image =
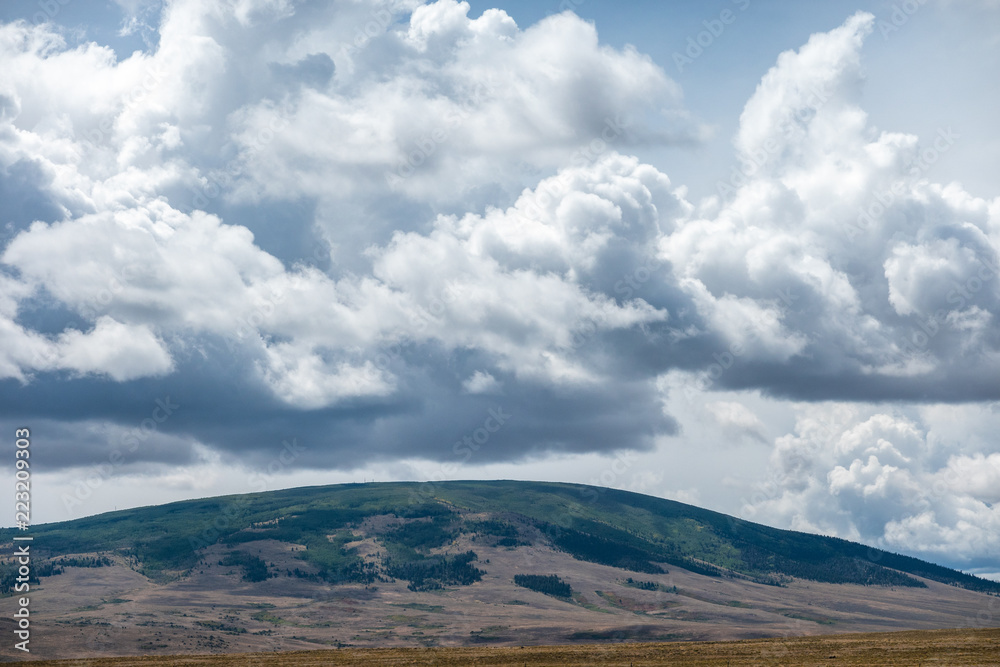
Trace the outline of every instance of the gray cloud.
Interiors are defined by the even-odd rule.
[[[958,568],[995,573],[997,541],[997,477],[1000,472],[1000,457],[995,453],[982,453],[983,441],[971,433],[977,428],[995,428],[996,416],[978,407],[937,406],[923,410],[901,409],[888,410],[828,405],[815,405],[808,414],[800,410],[794,432],[776,440],[768,478],[744,504],[742,516],[814,532],[833,534],[948,564]],[[958,419],[974,425],[961,443],[945,442],[949,422]]]
[[[281,442],[292,437],[307,447],[294,466],[321,470],[411,459],[464,463],[471,436],[477,465],[522,461],[557,453],[646,451],[678,430],[663,379],[679,373],[695,391],[749,391],[804,401],[970,402],[997,398],[997,257],[1000,204],[928,179],[930,164],[964,136],[948,128],[924,138],[872,128],[858,103],[862,45],[873,19],[863,13],[780,58],[743,110],[732,177],[715,198],[691,203],[677,179],[624,154],[636,142],[691,143],[702,131],[681,106],[679,89],[650,58],[599,44],[595,27],[567,13],[521,28],[499,10],[474,19],[456,2],[295,3],[259,0],[228,4],[175,1],[162,12],[156,49],[119,59],[99,45],[70,46],[46,28],[4,23],[1,58],[13,64],[2,83],[0,210],[14,224],[0,256],[0,418],[36,420],[51,436],[50,469],[101,462],[168,397],[181,406],[128,453],[129,472],[204,463],[211,455],[228,464],[267,464]],[[952,470],[993,466],[987,446],[942,458],[925,432],[893,454],[873,432],[863,448],[826,455],[829,438],[805,454],[788,443],[809,437],[801,431],[778,439],[775,462],[788,492],[753,510],[776,520],[895,545],[909,540],[936,554],[966,510],[990,526],[989,474],[971,494],[928,499],[921,487]],[[774,431],[739,400],[718,396],[699,414],[727,439],[761,448]],[[493,409],[511,416],[486,443],[474,441]],[[794,515],[793,509],[811,502],[830,512]],[[988,558],[970,544],[969,564]]]

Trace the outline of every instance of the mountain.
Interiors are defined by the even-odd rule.
[[[52,656],[285,649],[327,646],[556,643],[632,639],[712,639],[963,626],[970,624],[1000,625],[1000,584],[916,559],[838,539],[775,529],[673,501],[605,488],[560,483],[459,481],[438,483],[382,483],[323,486],[205,499],[115,512],[32,528],[34,618],[64,639],[51,647]],[[10,561],[0,571],[0,594],[9,595],[17,572]],[[0,531],[12,554],[14,530]]]

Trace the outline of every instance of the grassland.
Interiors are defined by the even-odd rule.
[[[474,534],[496,546],[528,546],[540,540],[581,560],[648,574],[664,573],[670,565],[708,576],[733,574],[766,584],[780,585],[792,578],[883,587],[927,587],[922,578],[987,593],[1000,594],[1000,584],[919,560],[834,538],[774,529],[677,502],[615,490],[567,484],[504,481],[478,482],[356,484],[314,487],[182,502],[105,514],[72,521],[33,527],[50,561],[35,566],[56,567],[62,558],[91,554],[115,555],[152,580],[167,582],[183,577],[202,562],[204,548],[220,543],[235,547],[246,542],[267,539],[303,546],[301,556],[318,578],[329,583],[353,582],[371,584],[387,577],[410,580],[416,589],[479,581],[472,562],[449,563],[428,553],[453,541],[459,531]],[[366,562],[346,546],[356,539],[354,530],[367,519],[391,515],[406,523],[385,525],[376,536],[387,552],[381,566]],[[255,561],[242,563],[247,577],[264,579],[275,574]],[[0,594],[9,592],[14,573],[11,562],[0,564]],[[10,543],[15,531],[0,528],[0,545]],[[484,518],[463,525],[459,513],[477,514]],[[517,526],[502,517],[516,517]]]
[[[825,537],[776,530],[662,499],[579,485],[507,482],[452,482],[437,484],[373,484],[307,488],[170,504],[36,527],[33,546],[32,617],[34,659],[108,658],[167,657],[167,664],[211,664],[190,656],[337,650],[336,656],[376,656],[338,664],[383,663],[387,654],[347,653],[365,650],[399,651],[403,665],[447,648],[437,664],[489,664],[516,649],[536,664],[618,664],[610,644],[636,648],[642,642],[701,642],[1000,626],[1000,584],[911,558]],[[14,563],[0,555],[0,600],[10,596]],[[13,552],[9,531],[0,531],[0,554]],[[0,635],[12,636],[14,618],[0,616]],[[632,654],[620,664],[660,664]],[[787,643],[762,644],[769,652],[787,650]],[[765,661],[758,646],[752,664],[786,664]],[[569,655],[560,663],[545,651]],[[580,648],[534,648],[570,644]],[[463,646],[474,653],[452,653]]]
[[[35,662],[36,666],[83,667],[165,666],[258,667],[308,667],[349,665],[430,666],[441,667],[475,665],[483,667],[525,665],[600,665],[608,667],[641,667],[659,665],[686,667],[798,666],[833,665],[860,666],[945,665],[952,667],[1000,665],[1000,629],[983,630],[946,630],[785,638],[723,642],[626,643],[580,646],[545,646],[502,648],[351,649],[286,653],[91,659]]]

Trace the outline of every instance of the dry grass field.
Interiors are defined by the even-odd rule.
[[[562,527],[551,535],[539,527],[579,497],[576,487],[499,483],[449,486],[468,509],[446,500],[417,506],[429,516],[412,517],[412,506],[397,507],[412,489],[407,485],[325,487],[268,494],[260,517],[285,516],[289,531],[276,533],[257,524],[192,551],[192,543],[170,537],[168,546],[187,558],[187,569],[166,572],[143,565],[120,542],[137,531],[171,535],[193,523],[190,504],[134,511],[55,529],[44,539],[51,549],[70,544],[31,590],[31,655],[0,649],[0,660],[77,660],[76,664],[348,665],[585,664],[873,664],[1000,665],[995,632],[1000,632],[1000,586],[930,564],[861,549],[865,558],[826,555],[858,546],[741,523],[736,533],[726,518],[663,500],[607,491],[605,502],[579,507],[592,529],[603,534],[611,524],[633,527],[604,540]],[[635,541],[650,530],[700,557],[659,554],[670,562],[642,561],[665,543]],[[810,580],[778,570],[758,571],[764,554]],[[14,616],[0,613],[0,636],[14,637]],[[733,560],[736,544],[756,555],[746,562]],[[705,566],[713,557],[749,572]],[[323,501],[335,508],[305,510],[303,503]],[[955,630],[935,635],[940,628],[982,628],[986,634]],[[197,515],[213,516],[216,501],[206,502]],[[521,511],[478,510],[480,502]],[[910,574],[876,565],[875,561],[915,570]],[[554,543],[560,530],[576,541]],[[344,506],[356,513],[345,529]],[[556,589],[540,584],[557,573]],[[82,543],[110,548],[79,551]]]
[[[440,666],[590,665],[613,667],[667,665],[682,667],[804,666],[825,665],[907,666],[930,665],[961,667],[1000,665],[1000,629],[981,630],[942,630],[784,638],[721,642],[630,643],[591,645],[488,648],[345,649],[263,654],[207,655],[112,658],[32,662],[32,666],[86,667],[165,666],[258,667],[309,667],[351,665]]]
[[[250,584],[216,563],[222,547],[212,548],[203,573],[158,585],[125,567],[69,568],[64,574],[46,578],[33,601],[32,658],[50,660],[83,657],[164,656],[304,651],[346,649],[445,649],[467,647],[491,656],[519,646],[584,645],[587,652],[613,649],[590,648],[595,644],[637,646],[635,642],[718,641],[967,627],[988,611],[988,626],[1000,624],[994,609],[997,598],[930,581],[927,588],[888,589],[793,580],[781,588],[734,579],[704,577],[675,568],[668,574],[642,576],[661,583],[666,590],[644,591],[622,585],[625,572],[603,565],[581,562],[546,547],[514,550],[478,546],[486,575],[474,585],[439,591],[411,592],[403,582],[382,583],[373,591],[359,584],[328,586],[289,577]],[[559,572],[573,587],[578,600],[560,600],[513,585],[512,576],[522,571]],[[12,636],[13,620],[0,617],[0,634]],[[283,564],[276,542],[266,559]]]

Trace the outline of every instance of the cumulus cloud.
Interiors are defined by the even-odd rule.
[[[489,10],[471,19],[468,3],[443,0],[427,4],[409,2],[329,3],[325,6],[299,5],[292,14],[272,20],[263,47],[225,10],[212,3],[175,2],[165,16],[157,60],[164,59],[163,71],[201,78],[198,91],[211,87],[209,76],[226,81],[226,96],[198,93],[199,109],[187,101],[178,104],[189,118],[180,132],[198,169],[183,182],[194,207],[306,199],[318,209],[309,230],[330,245],[340,265],[353,265],[354,255],[374,240],[384,243],[395,229],[419,229],[441,211],[457,212],[512,202],[523,187],[536,182],[540,172],[550,171],[589,152],[592,142],[672,144],[691,141],[702,132],[681,107],[679,88],[650,59],[632,49],[616,50],[600,45],[595,27],[567,12],[522,29],[502,10]],[[163,53],[191,42],[194,48],[167,60]],[[642,122],[650,114],[663,118],[663,126],[654,128]],[[213,125],[227,130],[224,138],[203,132]],[[226,61],[241,61],[239,70],[220,69]],[[162,122],[172,122],[177,112],[162,115]]]
[[[669,308],[637,298],[615,299],[608,288],[636,261],[656,263],[656,240],[682,206],[665,175],[611,150],[611,143],[647,130],[624,116],[647,104],[676,105],[677,87],[644,55],[600,46],[593,27],[566,13],[522,31],[500,10],[470,20],[466,4],[442,1],[431,5],[377,4],[367,7],[294,7],[288,3],[171,3],[164,7],[157,50],[123,59],[92,43],[72,48],[46,26],[5,24],[5,47],[18,65],[4,81],[10,101],[1,156],[51,209],[24,214],[4,246],[5,375],[30,384],[32,391],[74,392],[56,372],[82,377],[126,382],[163,377],[225,422],[256,402],[265,411],[344,409],[317,418],[329,432],[322,440],[355,445],[398,431],[413,434],[382,453],[440,448],[465,427],[467,415],[438,412],[435,428],[414,427],[410,404],[460,393],[484,403],[501,386],[519,386],[524,444],[520,451],[482,453],[500,459],[549,448],[600,449],[617,433],[631,446],[648,447],[653,435],[673,428],[653,398],[637,399],[647,377],[617,377],[598,348],[612,331],[634,331],[669,319]],[[442,145],[422,177],[394,172],[411,139],[436,129],[442,118],[461,120],[461,133]],[[476,213],[433,213],[464,196],[467,188],[510,188],[509,206]],[[169,424],[222,449],[264,448],[269,436],[223,435],[190,417]],[[388,209],[379,215],[388,237],[350,214],[378,199],[423,211],[424,222]],[[608,382],[649,418],[623,429],[615,401],[592,408]],[[310,254],[272,253],[274,237],[284,228],[313,239]],[[362,272],[329,260],[324,248],[361,250]],[[575,406],[591,406],[575,437],[554,427]],[[523,174],[566,163],[562,172],[518,194]],[[207,389],[235,382],[253,387],[241,404],[228,405],[223,393]],[[328,35],[345,33],[362,25],[364,38],[315,51]],[[267,22],[272,45],[261,49],[248,32]],[[470,351],[475,371],[439,372]],[[347,207],[331,237],[324,206]],[[344,460],[343,452],[324,444],[316,461]],[[525,412],[525,407],[557,386],[566,389]],[[478,85],[501,77],[504,94]],[[479,174],[468,166],[477,160],[493,166]],[[258,204],[264,216],[254,220],[246,201]],[[77,94],[69,78],[90,83]],[[384,430],[373,429],[369,420],[380,414]],[[122,418],[106,405],[97,412]],[[610,86],[615,97],[593,94]],[[260,168],[288,169],[284,176]]]
[[[764,433],[765,425],[748,407],[741,403],[733,401],[715,401],[706,404],[705,407],[722,429],[734,439],[749,438],[762,442],[766,441]]]
[[[948,442],[946,412],[980,428],[995,428],[997,415],[978,406],[936,406],[928,409],[885,412],[866,407],[837,404],[797,406],[798,419],[794,431],[775,440],[768,480],[744,503],[743,517],[816,532],[836,535],[970,569],[993,571],[993,558],[1000,543],[996,529],[999,516],[996,504],[1000,456],[995,452],[981,451],[991,443],[977,442],[954,443]]]
[[[82,373],[104,373],[117,381],[125,381],[149,375],[162,375],[172,370],[172,360],[162,344],[148,327],[140,326],[131,328],[105,316],[98,319],[93,330],[86,334],[73,330],[61,334],[57,344],[60,366]]]
[[[462,383],[462,387],[465,392],[472,394],[477,394],[494,392],[500,389],[501,385],[491,374],[481,371],[476,371],[473,375],[468,378]]]
[[[998,388],[983,369],[995,367],[997,341],[992,332],[997,305],[997,218],[1000,202],[976,198],[956,184],[934,184],[924,174],[961,136],[947,126],[924,142],[913,136],[876,130],[857,103],[861,74],[860,47],[873,26],[873,16],[861,12],[830,33],[814,35],[799,51],[783,53],[746,105],[735,142],[738,162],[729,181],[719,182],[719,196],[706,202],[660,243],[704,317],[727,339],[710,380],[731,388],[763,386],[783,395],[856,399],[938,397],[971,400],[995,396]],[[763,373],[758,363],[766,361],[772,370]]]
[[[0,30],[0,191],[6,232],[0,244],[0,372],[6,416],[31,406],[53,422],[108,424],[107,433],[143,420],[165,395],[183,404],[159,435],[224,460],[267,460],[276,444],[296,433],[307,447],[295,466],[328,469],[403,458],[462,462],[455,445],[497,411],[510,416],[475,455],[481,465],[565,453],[646,450],[679,428],[663,405],[672,392],[712,390],[697,414],[731,440],[765,443],[774,429],[751,407],[725,392],[746,389],[795,400],[970,402],[998,397],[997,258],[1000,203],[930,179],[930,166],[965,136],[949,127],[923,138],[873,127],[860,105],[863,43],[875,20],[862,12],[779,57],[745,106],[734,142],[734,167],[713,198],[689,202],[682,180],[628,155],[633,146],[690,144],[703,132],[683,107],[679,87],[646,55],[601,44],[596,27],[567,12],[522,27],[500,9],[470,18],[467,2],[394,0],[348,3],[172,1],[162,6],[154,48],[125,56],[95,43],[70,44],[56,28],[13,21]],[[794,432],[776,440],[773,464],[782,491],[751,509],[777,523],[899,545],[909,537],[933,554],[968,523],[966,553],[984,555],[994,520],[996,448],[949,449],[920,418],[838,405],[804,410]],[[158,460],[152,438],[135,452],[135,465]],[[133,16],[152,21],[148,3],[123,2]],[[968,489],[952,488],[952,473],[971,479]]]

